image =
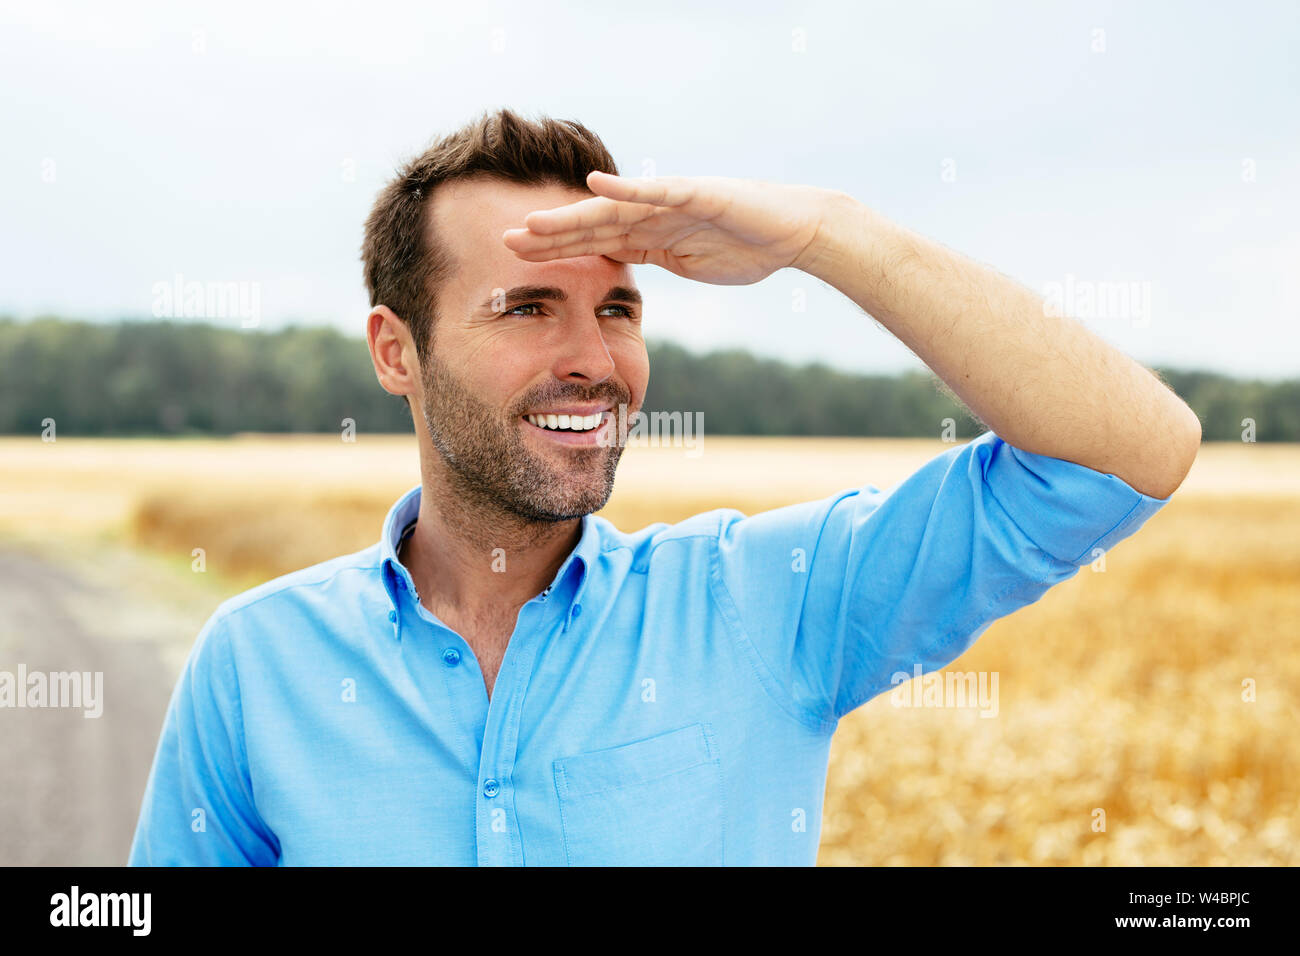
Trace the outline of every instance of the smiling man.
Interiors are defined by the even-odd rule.
[[[200,633],[170,702],[130,856],[131,864],[448,864],[452,865],[807,864],[815,863],[831,737],[841,717],[892,686],[894,675],[935,671],[960,655],[994,620],[1030,603],[1146,522],[1182,482],[1200,445],[1197,417],[1152,374],[1006,278],[888,221],[840,191],[713,177],[622,179],[600,139],[580,125],[498,111],[444,138],[404,167],[379,197],[367,223],[363,259],[372,302],[367,341],[380,385],[411,403],[423,480],[391,507],[375,546],[271,581],[223,603]],[[632,266],[644,262],[710,284],[750,284],[782,268],[798,268],[836,287],[911,347],[991,429],[936,457],[888,493],[869,485],[751,517],[726,508],[625,533],[592,514],[608,501],[622,448],[610,440],[613,414],[639,411],[650,375]]]
[[[401,243],[389,223],[406,219],[393,207],[419,201],[430,182],[414,193],[390,189],[380,200],[367,228],[367,273],[375,306],[369,318],[369,341],[379,381],[387,391],[411,398],[421,453],[422,486],[417,520],[398,557],[435,620],[462,638],[473,652],[463,671],[479,670],[489,696],[522,607],[550,582],[583,533],[580,518],[602,508],[610,496],[622,448],[608,439],[618,408],[640,409],[649,379],[648,357],[641,331],[641,299],[628,265],[600,256],[573,258],[545,265],[525,263],[500,241],[503,231],[540,206],[561,206],[591,194],[575,187],[569,183],[518,183],[479,173],[441,182],[433,201],[408,214],[427,216],[427,233],[443,246],[433,256],[447,256],[446,275],[434,276],[437,320],[419,289],[411,302],[401,300],[400,277],[382,271],[389,243]],[[593,142],[571,156],[573,164],[612,163]]]

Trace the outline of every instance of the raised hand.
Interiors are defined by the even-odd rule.
[[[832,192],[815,187],[722,177],[672,177],[626,178],[594,171],[587,178],[588,186],[597,196],[548,210],[534,211],[524,218],[525,227],[505,231],[502,241],[522,259],[538,262],[584,255],[602,255],[620,262],[654,264],[682,277],[719,285],[751,284],[784,267],[802,268],[815,254],[823,213]]]

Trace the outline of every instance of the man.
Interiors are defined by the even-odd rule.
[[[598,137],[576,123],[529,121],[502,110],[436,143],[383,190],[367,223],[363,257],[372,302],[367,339],[380,385],[411,403],[423,480],[392,507],[375,546],[283,577],[224,602],[201,631],[170,703],[129,861],[133,864],[814,864],[831,737],[841,717],[891,686],[893,674],[936,670],[957,657],[996,619],[1030,602],[1141,526],[1183,481],[1200,443],[1198,418],[1153,375],[1009,280],[893,224],[841,192],[713,177],[623,180]],[[871,486],[748,517],[728,508],[625,533],[593,515],[609,498],[620,453],[611,417],[640,410],[649,377],[640,298],[629,267],[642,262],[706,283],[750,284],[782,268],[799,268],[839,289],[911,347],[992,430],[935,458],[887,494]]]

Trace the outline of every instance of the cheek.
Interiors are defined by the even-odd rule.
[[[646,390],[649,376],[649,361],[644,342],[639,339],[622,343],[616,351],[611,347],[611,353],[619,373],[631,392],[635,403],[639,404]]]
[[[486,401],[497,402],[520,391],[536,376],[536,365],[530,353],[517,338],[499,334],[482,338],[460,350],[451,361],[456,374],[472,386]]]

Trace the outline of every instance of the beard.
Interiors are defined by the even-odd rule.
[[[532,396],[509,416],[481,400],[435,355],[431,355],[425,380],[424,420],[433,445],[447,466],[458,501],[469,510],[503,512],[532,523],[554,523],[581,517],[603,508],[612,493],[616,469],[623,450],[616,442],[607,446],[569,447],[557,445],[547,454],[525,440],[523,413],[546,404],[607,400],[616,407],[630,402],[630,396],[611,380],[593,390],[569,390]]]

